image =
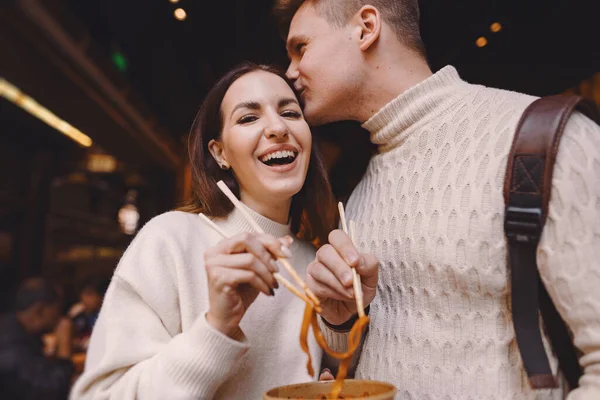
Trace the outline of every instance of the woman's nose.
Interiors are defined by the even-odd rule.
[[[279,116],[269,118],[267,125],[265,129],[265,137],[269,139],[287,137],[289,133],[288,130],[287,125],[283,122]]]

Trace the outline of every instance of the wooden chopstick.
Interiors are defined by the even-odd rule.
[[[300,291],[290,282],[283,276],[280,273],[276,272],[272,274],[276,280],[294,294],[304,301],[312,304],[309,298],[305,294]],[[200,213],[199,217],[216,232],[223,238],[228,238],[228,235],[217,225],[204,214]]]
[[[359,317],[364,316],[364,301],[362,291],[362,287],[361,276],[357,273],[355,268],[352,269],[353,273],[355,291],[357,294],[356,298],[358,310]],[[352,219],[349,223],[349,232],[351,240],[356,247],[355,232],[355,223]]]
[[[245,209],[241,203],[222,180],[216,183],[220,189],[230,200],[256,232],[260,233],[264,233],[263,229],[259,226],[249,213]],[[308,287],[304,281],[286,258],[276,258],[284,267],[297,284],[304,290],[307,296],[311,299],[311,303],[315,309],[320,309],[320,301]]]
[[[355,298],[359,317],[364,317],[364,304],[362,291],[362,287],[360,277],[356,271],[356,268],[352,267],[353,282],[353,286],[355,294]],[[356,245],[354,238],[354,222],[350,220],[351,231],[349,232],[347,223],[346,222],[344,207],[341,201],[338,204],[338,208],[340,216],[340,219],[342,226],[344,232],[349,235],[354,245]]]
[[[203,213],[199,213],[199,217],[216,232],[223,238],[228,238],[228,235],[217,225],[210,219],[205,215]]]

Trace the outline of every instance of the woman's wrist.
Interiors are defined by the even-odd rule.
[[[232,324],[224,322],[217,318],[209,311],[206,315],[206,319],[208,324],[212,326],[215,329],[227,336],[235,340],[240,340],[244,336],[238,324]]]

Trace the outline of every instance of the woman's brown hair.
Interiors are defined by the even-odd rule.
[[[208,144],[212,139],[217,140],[221,137],[223,125],[221,106],[224,97],[228,89],[236,80],[249,73],[258,70],[272,73],[284,79],[293,91],[293,87],[283,74],[274,67],[246,62],[234,68],[222,77],[208,93],[196,116],[191,128],[189,142],[189,151],[192,173],[192,199],[179,210],[194,213],[202,213],[211,217],[224,217],[232,211],[234,206],[219,189],[216,183],[222,179],[239,199],[239,187],[231,170],[222,170],[209,152]],[[327,236],[333,227],[335,215],[334,200],[324,163],[313,139],[310,161],[305,182],[300,192],[293,197],[290,213],[291,230],[302,239],[322,244],[327,243]]]

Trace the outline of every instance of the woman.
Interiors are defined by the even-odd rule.
[[[170,212],[154,218],[138,233],[117,267],[93,333],[84,372],[71,394],[73,399],[259,399],[265,390],[280,385],[310,380],[298,339],[304,303],[283,288],[274,295],[277,284],[272,275],[277,269],[276,257],[288,257],[300,274],[304,275],[307,264],[314,259],[315,249],[308,241],[323,240],[331,229],[333,214],[332,197],[321,160],[315,152],[310,131],[292,88],[282,76],[269,67],[245,64],[225,75],[209,93],[192,126],[190,152],[194,178],[194,202],[183,211]],[[215,185],[224,180],[267,234],[249,234],[251,227]],[[200,211],[209,216],[230,238],[224,240],[197,216]],[[308,343],[317,369],[322,355],[315,341]],[[296,233],[307,241],[290,240]]]

